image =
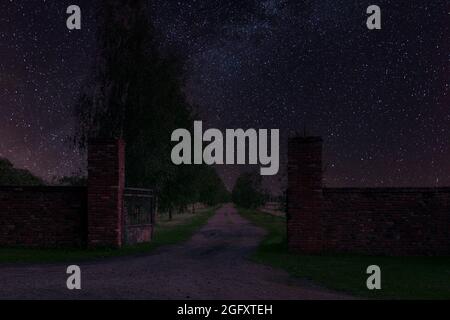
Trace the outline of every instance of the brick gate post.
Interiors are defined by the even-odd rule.
[[[288,246],[290,250],[306,253],[320,253],[323,249],[322,208],[323,203],[322,182],[322,139],[319,137],[297,137],[289,139],[288,147],[288,160],[287,223]]]
[[[104,246],[113,247],[119,247],[122,245],[123,219],[123,198],[125,182],[125,144],[123,140],[120,139],[116,140],[93,140],[88,142],[88,247],[100,247]]]

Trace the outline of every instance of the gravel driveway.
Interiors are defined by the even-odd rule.
[[[82,289],[71,291],[66,288],[66,264],[39,264],[14,266],[8,265],[0,266],[0,299],[238,299],[346,299],[351,297],[330,291],[290,277],[286,272],[250,262],[248,258],[264,235],[264,231],[254,226],[239,216],[231,205],[226,205],[217,211],[207,224],[187,242],[174,246],[163,247],[146,256],[107,259],[94,262],[80,263],[82,274]]]

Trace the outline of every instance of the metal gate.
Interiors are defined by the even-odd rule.
[[[157,205],[157,198],[152,189],[126,188],[124,194],[124,235],[124,244],[128,245],[146,242],[150,242],[152,238],[155,221],[155,217]]]

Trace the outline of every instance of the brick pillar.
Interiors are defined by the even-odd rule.
[[[123,140],[94,140],[89,142],[88,147],[88,247],[119,247],[122,245],[123,197],[125,181],[125,144]]]
[[[323,199],[322,186],[322,139],[319,137],[296,137],[290,139],[288,145],[288,187],[287,196],[288,200],[287,211],[287,224],[288,244],[289,250],[307,253],[320,253],[323,249],[322,212]]]

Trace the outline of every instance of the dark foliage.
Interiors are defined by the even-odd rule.
[[[171,163],[171,133],[178,128],[191,129],[194,121],[193,108],[188,102],[183,91],[184,86],[183,65],[181,60],[173,56],[163,56],[154,40],[155,34],[147,15],[146,1],[104,0],[99,2],[97,13],[99,54],[89,87],[80,99],[77,112],[80,124],[77,139],[81,146],[86,146],[88,138],[123,138],[126,143],[126,182],[128,186],[148,188],[156,188],[159,192],[161,210],[170,210],[175,207],[179,208],[198,200],[214,205],[221,197],[224,187],[214,170],[206,169],[200,166],[176,166]],[[209,194],[201,189],[206,185],[210,186]]]
[[[264,204],[264,195],[262,191],[262,184],[261,177],[259,174],[252,172],[247,172],[242,174],[237,180],[232,192],[232,198],[234,203],[238,206],[244,208],[256,208]]]
[[[13,164],[9,160],[4,158],[0,158],[0,185],[7,186],[27,186],[44,185],[44,181],[41,179],[35,176],[27,170],[14,168]]]

